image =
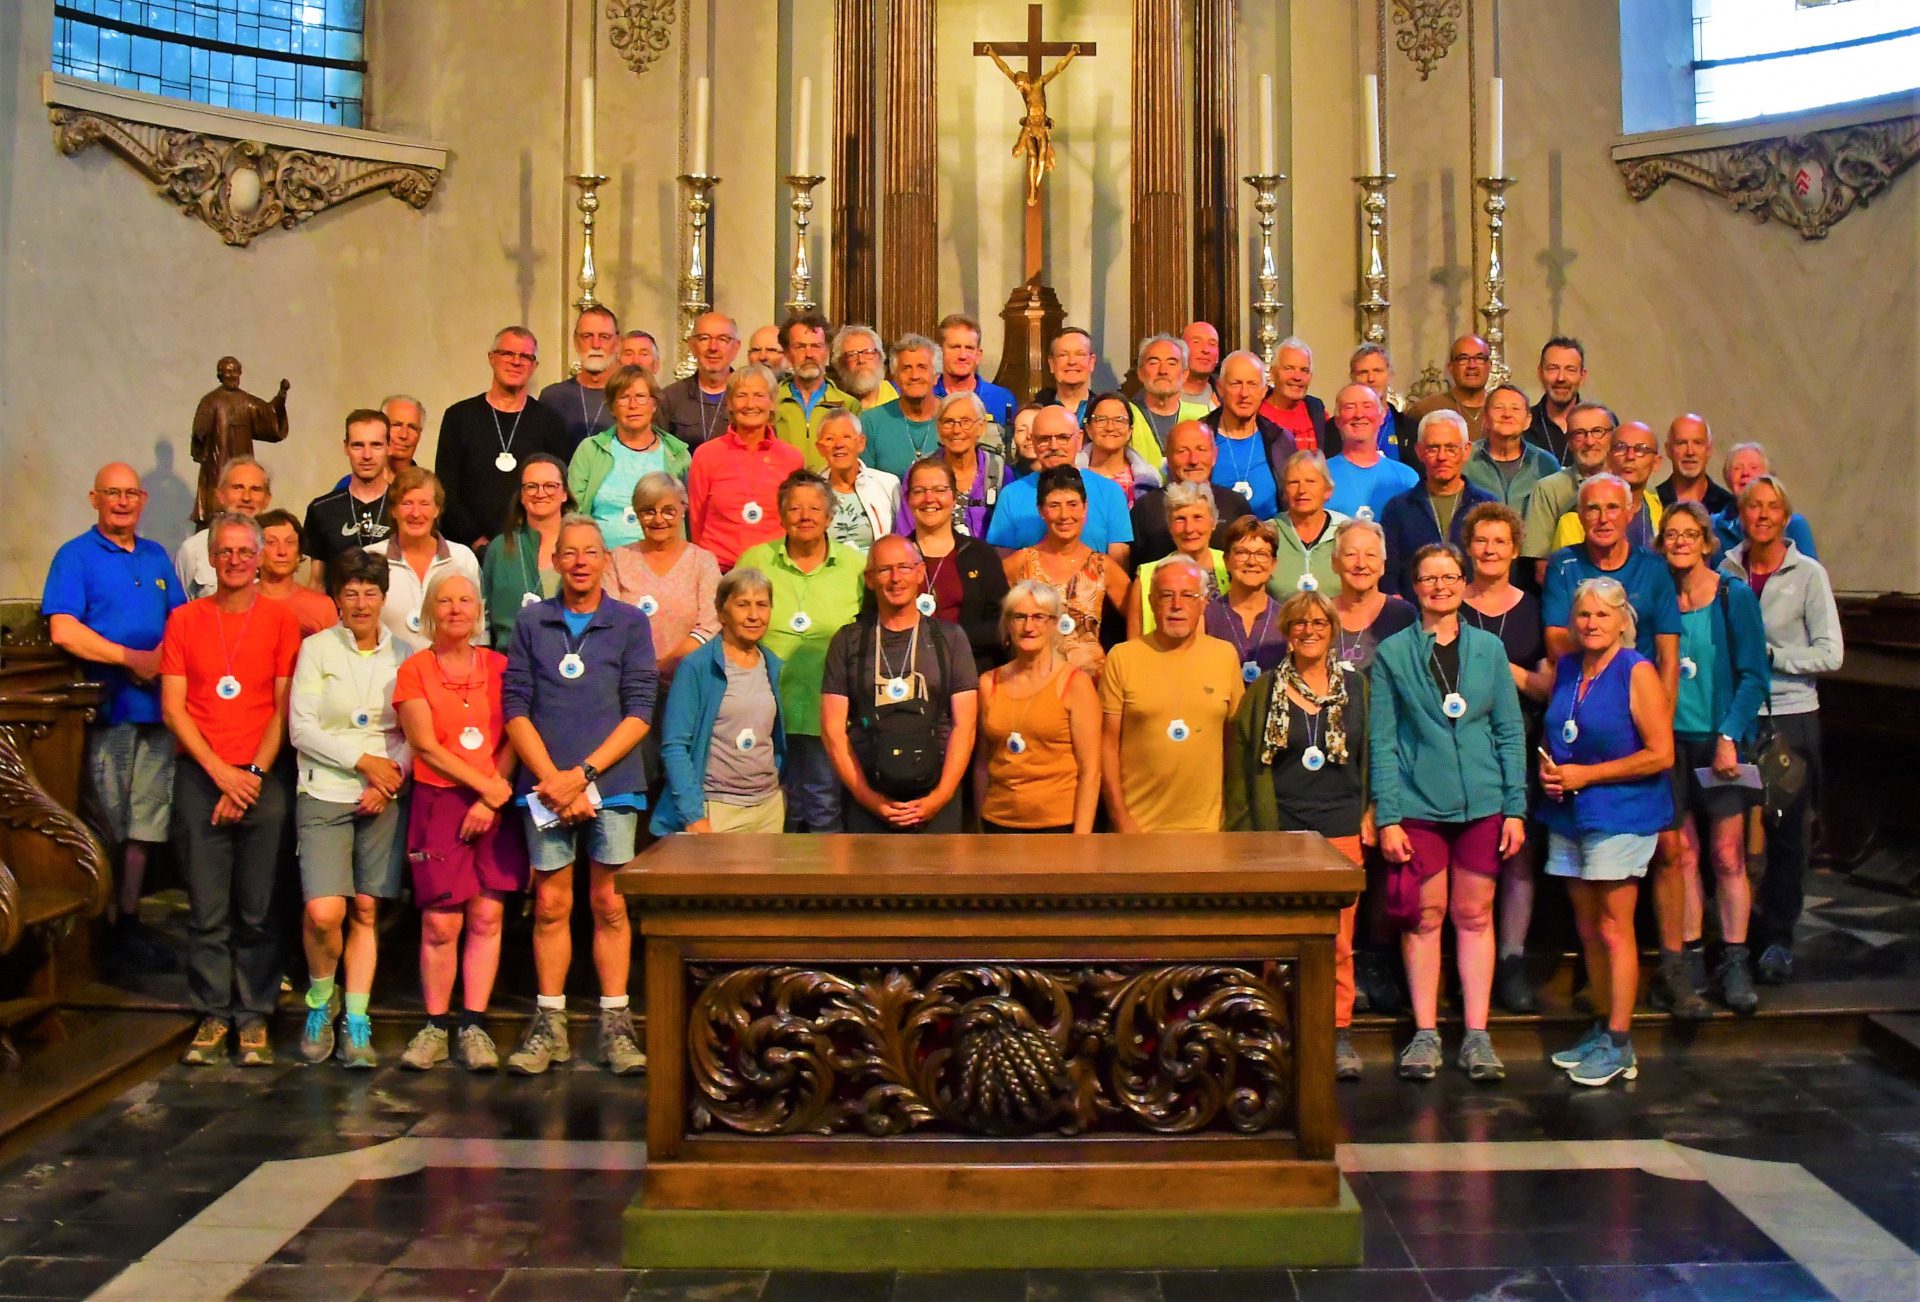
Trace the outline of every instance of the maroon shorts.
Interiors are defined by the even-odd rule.
[[[407,837],[408,859],[416,906],[424,910],[458,908],[482,892],[512,894],[528,887],[529,861],[524,839],[523,819],[510,812],[498,816],[494,829],[471,842],[460,839],[460,829],[474,798],[464,790],[414,783]]]
[[[1499,845],[1504,816],[1496,814],[1462,823],[1444,823],[1413,819],[1402,820],[1401,827],[1412,846],[1413,856],[1409,863],[1390,865],[1386,897],[1386,916],[1389,923],[1405,931],[1417,926],[1419,915],[1419,890],[1421,883],[1449,869],[1489,878],[1498,877],[1501,864]]]

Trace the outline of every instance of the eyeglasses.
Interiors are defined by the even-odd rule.
[[[1032,433],[1029,437],[1031,443],[1037,448],[1044,445],[1061,444],[1068,444],[1072,442],[1074,437],[1071,433],[1052,433],[1046,434]]]
[[[1048,615],[1043,612],[1011,612],[1008,617],[1010,622],[1017,624],[1051,624],[1057,622],[1057,617]]]
[[[946,430],[960,430],[971,429],[979,423],[977,418],[970,416],[958,417],[941,418],[938,422],[938,428]]]
[[[1459,458],[1466,455],[1468,449],[1458,445],[1432,443],[1421,445],[1420,449],[1424,455],[1431,457]]]
[[[878,361],[882,355],[880,350],[875,348],[867,349],[849,349],[842,353],[842,359],[848,361]]]
[[[1484,364],[1490,361],[1490,357],[1486,354],[1452,354],[1449,360],[1455,364],[1479,363]]]
[[[663,505],[639,508],[636,513],[639,519],[671,520],[676,519],[681,515],[681,508],[676,505]]]
[[[554,558],[557,564],[569,564],[576,560],[585,559],[590,560],[605,555],[604,549],[598,547],[585,547],[587,548],[568,549],[557,551]]]
[[[872,567],[871,573],[882,578],[910,574],[922,568],[922,563],[918,561],[913,561]]]
[[[535,496],[546,496],[560,493],[564,486],[558,481],[550,482],[524,482],[521,487],[523,492]]]
[[[524,363],[530,365],[537,364],[537,354],[522,351],[502,349],[493,349],[490,354],[504,361]]]
[[[644,388],[635,387],[623,392],[616,401],[620,403],[655,402],[654,396]]]
[[[1274,552],[1262,547],[1252,547],[1238,546],[1230,549],[1227,554],[1229,560],[1248,561],[1271,561],[1276,557]]]
[[[234,560],[248,560],[256,558],[259,554],[258,549],[252,548],[222,548],[212,552],[212,558],[217,561]]]
[[[142,488],[106,488],[93,490],[99,495],[111,501],[136,501],[147,496],[147,492]]]
[[[1297,632],[1303,631],[1324,633],[1330,631],[1332,627],[1331,622],[1323,618],[1299,619],[1290,622],[1288,626],[1290,631]]]
[[[1089,417],[1086,423],[1090,427],[1102,427],[1109,428],[1130,426],[1131,422],[1129,417],[1125,415],[1099,415]]]
[[[1663,537],[1669,543],[1702,540],[1706,535],[1698,529],[1674,529],[1664,532]]]
[[[1568,428],[1569,437],[1573,439],[1585,439],[1606,437],[1612,434],[1614,427],[1610,426],[1582,428]]]
[[[1612,448],[1612,452],[1625,457],[1640,458],[1654,456],[1658,450],[1651,444],[1627,444],[1615,443]]]
[[[723,344],[737,342],[737,336],[733,334],[720,334],[703,333],[690,336],[689,342],[695,347],[703,347],[715,344]]]
[[[1457,573],[1452,574],[1426,575],[1417,577],[1413,582],[1418,586],[1436,588],[1457,586],[1464,582],[1463,576]]]

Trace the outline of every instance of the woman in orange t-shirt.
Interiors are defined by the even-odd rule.
[[[1002,605],[1001,630],[1013,659],[980,678],[981,712],[976,780],[984,832],[1091,832],[1100,789],[1101,707],[1090,677],[1075,670],[1064,653],[1059,621],[1065,605],[1057,589],[1036,579],[1016,583]]]

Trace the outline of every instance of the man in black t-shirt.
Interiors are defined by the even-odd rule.
[[[498,331],[488,356],[493,378],[487,391],[450,405],[440,428],[434,469],[447,499],[440,530],[447,539],[480,550],[501,527],[519,490],[520,468],[532,454],[547,453],[567,463],[573,448],[565,427],[553,410],[533,399],[528,388],[538,361],[538,343],[531,331],[521,325]]]
[[[386,540],[394,529],[388,511],[387,493],[392,477],[389,464],[390,419],[383,411],[362,408],[348,413],[345,422],[344,444],[350,473],[344,486],[314,499],[307,509],[302,531],[312,568],[311,586],[325,591],[325,569],[332,559],[347,549],[371,547]]]

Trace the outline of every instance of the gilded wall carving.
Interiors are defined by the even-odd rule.
[[[636,75],[645,72],[671,45],[675,16],[675,0],[607,0],[605,8],[609,41]]]
[[[1427,80],[1438,63],[1451,49],[1458,37],[1457,21],[1463,16],[1463,0],[1394,0],[1395,45],[1416,67],[1423,81]]]
[[[1249,1134],[1292,1126],[1294,968],[1290,963],[1164,965],[967,965],[690,967],[692,1001],[687,1029],[689,1130],[760,1136],[807,1134],[889,1136],[918,1131],[995,1136],[1108,1132],[1174,1134],[1222,1131]]]

